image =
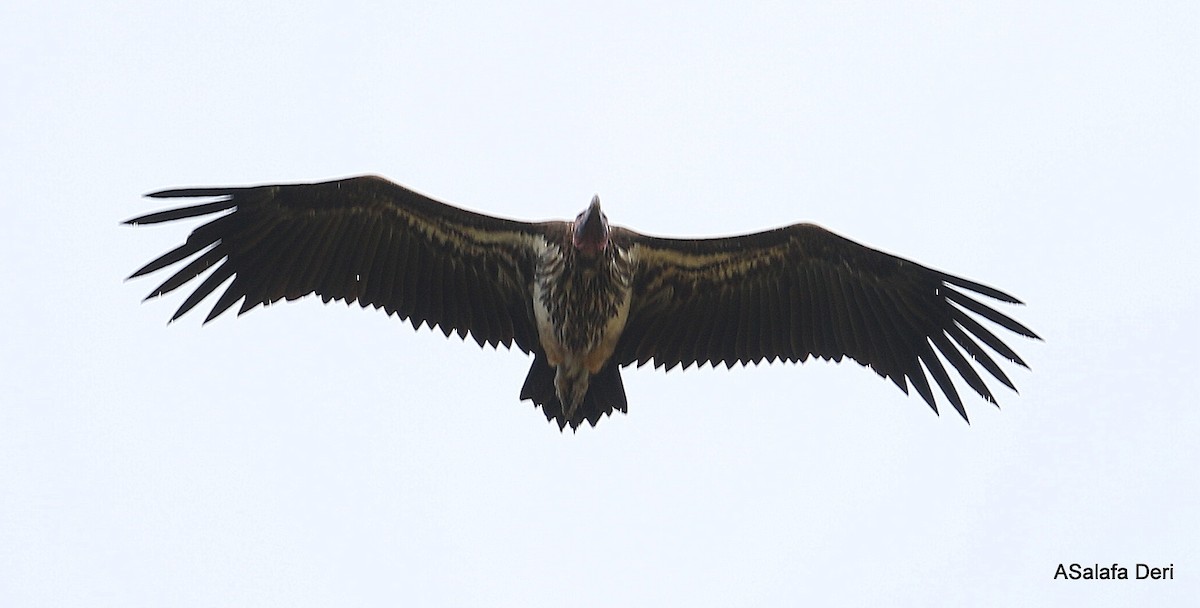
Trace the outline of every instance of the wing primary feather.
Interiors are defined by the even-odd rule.
[[[1010,361],[1027,368],[1027,364],[1009,347],[989,330],[961,309],[956,307],[952,307],[952,315],[954,320],[971,334],[975,336],[996,352]]]
[[[189,311],[197,304],[206,297],[222,283],[234,274],[234,270],[230,264],[226,262],[217,267],[185,300],[170,320],[172,321],[176,320]]]
[[[204,249],[215,245],[222,240],[222,235],[227,234],[235,230],[238,224],[246,223],[235,215],[226,215],[208,222],[195,229],[186,240],[184,244],[147,264],[129,276],[130,279],[150,273],[183,260]]]
[[[171,265],[188,258],[205,248],[215,247],[217,243],[203,243],[198,241],[196,242],[186,242],[168,252],[161,255],[139,269],[127,278],[136,278],[164,268]]]
[[[227,310],[239,300],[245,297],[244,284],[245,282],[241,276],[235,276],[203,321],[204,325],[213,320]]]
[[[997,289],[972,281],[952,275],[935,271],[939,279],[947,283],[968,289],[977,293],[1011,304],[1024,304],[1020,300],[1011,295]]]
[[[909,381],[917,392],[935,413],[939,413],[929,380],[921,364],[923,356],[915,353],[912,362],[912,366],[907,373]],[[918,351],[927,352],[926,357],[934,356],[926,343],[924,350],[917,346]]]
[[[248,193],[257,190],[273,188],[269,186],[248,186],[246,187],[227,187],[205,188],[183,188],[169,189],[146,194],[145,196],[151,198],[191,198],[221,196],[234,197],[239,194]]]
[[[214,246],[214,243],[203,243],[199,241],[193,242],[189,241],[166,253],[140,268],[127,278],[132,279],[153,272],[181,261],[208,247]]]
[[[924,353],[921,358],[932,377],[955,409],[964,419],[969,422],[963,403],[951,379],[930,343],[926,341],[924,345]]]
[[[951,288],[943,287],[942,289],[946,298],[975,313],[1004,327],[1027,338],[1042,339],[1031,330],[1015,320]]]
[[[951,340],[947,338],[945,333],[939,332],[932,337],[932,341],[949,363],[954,367],[969,386],[988,402],[996,404],[995,398],[983,380]]]
[[[980,363],[991,375],[999,380],[1015,392],[1016,387],[993,359],[959,326],[955,324],[947,328],[947,333],[976,361]]]
[[[157,297],[170,292],[193,279],[226,256],[225,250],[218,244],[203,253],[198,257],[178,271],[148,295],[146,299]]]
[[[205,215],[234,208],[239,204],[232,198],[198,205],[191,205],[152,213],[129,219],[122,223],[129,225],[142,225],[159,223]],[[161,193],[154,193],[146,196],[159,198]],[[180,195],[184,197],[193,195]]]

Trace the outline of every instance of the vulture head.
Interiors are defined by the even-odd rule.
[[[595,195],[587,209],[578,215],[573,224],[573,244],[576,250],[589,259],[594,258],[606,250],[609,240],[609,228],[606,216],[601,210],[599,196]]]

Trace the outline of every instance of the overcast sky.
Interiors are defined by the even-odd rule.
[[[502,7],[437,3],[11,2],[0,9],[0,171],[4,182],[0,239],[0,606],[18,606],[643,605],[1177,605],[1200,594],[1197,314],[1200,211],[1200,10],[1195,2],[747,3],[523,3]],[[118,222],[163,206],[140,195],[167,187],[318,180],[372,172],[469,208],[518,219],[572,218],[598,192],[611,222],[658,235],[724,235],[810,220],[869,245],[1015,293],[1027,306],[1001,308],[1042,334],[1044,343],[1004,335],[1033,369],[1005,366],[1020,395],[996,384],[1001,410],[970,396],[971,424],[929,408],[853,362],[623,373],[631,411],[565,435],[517,395],[531,358],[411,327],[381,313],[307,299],[201,325],[202,313],[165,323],[184,295],[139,303],[158,282],[123,277],[185,239],[195,222],[131,228]],[[1174,581],[1054,581],[1058,564],[1174,564]]]

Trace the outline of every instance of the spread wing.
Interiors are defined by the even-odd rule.
[[[184,301],[171,320],[179,318],[231,277],[228,287],[216,301],[205,321],[211,320],[241,300],[240,315],[261,304],[318,293],[324,301],[341,300],[379,307],[410,321],[416,329],[423,323],[465,337],[468,332],[481,345],[513,344],[528,352],[538,344],[530,300],[534,258],[553,224],[531,224],[482,215],[436,201],[379,177],[367,176],[320,183],[224,188],[176,189],[149,194],[154,198],[220,197],[216,200],[128,219],[127,224],[149,224],[228,212],[196,228],[183,244],[134,272],[131,279],[195,257],[149,295],[154,298],[180,287],[214,266],[213,270]]]
[[[968,357],[1009,388],[1016,388],[980,343],[1012,362],[1026,366],[1019,356],[972,315],[1029,338],[1038,338],[1030,329],[974,298],[968,292],[1019,305],[1019,300],[1001,291],[863,246],[812,224],[799,224],[770,231],[731,238],[688,240],[651,237],[621,229],[616,236],[635,261],[635,301],[625,331],[614,355],[620,365],[649,362],[671,369],[677,365],[750,363],[765,360],[805,361],[810,356],[838,361],[847,356],[891,380],[907,394],[909,381],[936,413],[937,407],[923,365],[958,412],[967,419],[963,404],[936,352],[985,400],[996,401]]]

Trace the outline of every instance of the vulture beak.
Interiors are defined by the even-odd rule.
[[[604,251],[607,247],[609,235],[609,229],[605,215],[601,212],[599,196],[595,195],[588,208],[579,215],[574,223],[573,242],[576,249],[589,257],[593,257]]]

